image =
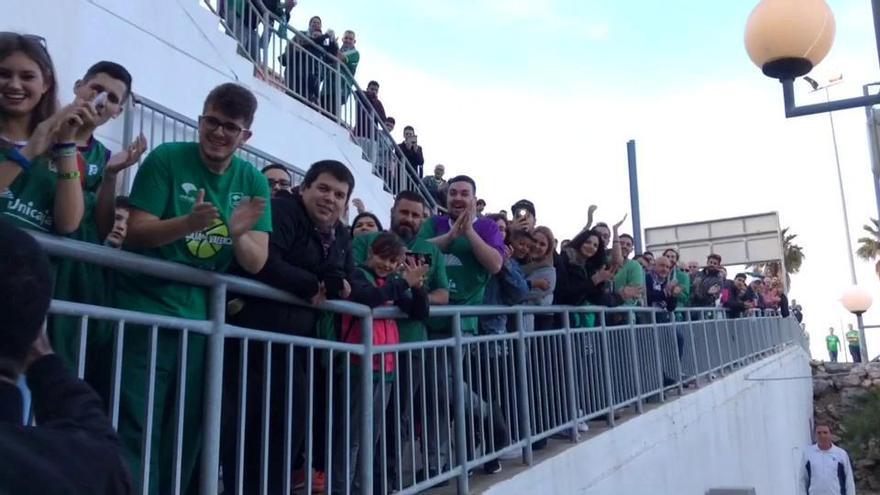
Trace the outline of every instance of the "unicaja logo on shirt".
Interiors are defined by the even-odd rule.
[[[20,199],[16,199],[7,204],[7,213],[5,214],[19,218],[26,222],[43,230],[50,230],[52,226],[52,218],[48,211],[41,210],[34,207],[32,202],[23,203]]]
[[[179,198],[188,202],[195,203],[196,199],[197,199],[198,187],[191,183],[184,183],[180,186],[183,191],[183,194],[179,194]]]
[[[228,228],[222,220],[216,219],[213,225],[202,231],[190,234],[186,236],[185,240],[187,248],[191,255],[203,260],[211,259],[221,251],[223,247],[232,245],[232,240],[229,236]]]

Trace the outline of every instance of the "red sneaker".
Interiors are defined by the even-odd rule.
[[[326,491],[326,477],[324,472],[319,471],[312,469],[311,474],[312,493],[322,493]],[[298,490],[306,487],[306,471],[304,467],[293,472],[293,481],[294,489]]]

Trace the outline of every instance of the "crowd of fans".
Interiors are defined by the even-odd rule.
[[[37,36],[1,33],[0,50],[0,222],[216,272],[231,272],[289,292],[313,306],[297,306],[231,293],[227,314],[229,322],[243,327],[355,343],[362,341],[359,323],[349,318],[333,319],[313,307],[329,299],[347,300],[375,307],[396,304],[409,318],[374,321],[373,342],[376,346],[450,337],[452,321],[427,317],[430,305],[580,305],[654,307],[658,323],[673,321],[673,310],[685,307],[724,307],[730,317],[741,317],[751,309],[778,308],[786,317],[790,307],[779,280],[756,278],[748,285],[746,273],[728,279],[721,257],[712,253],[704,263],[682,263],[674,248],[657,258],[650,252],[633,255],[633,237],[618,231],[623,222],[591,224],[562,243],[547,226],[539,226],[537,209],[531,200],[517,201],[508,213],[486,214],[475,180],[464,174],[446,180],[442,164],[423,183],[446,210],[433,216],[421,194],[406,189],[395,196],[388,229],[359,201],[351,198],[356,182],[345,164],[330,159],[312,164],[298,186],[285,166],[271,165],[260,171],[234,153],[249,137],[258,102],[249,90],[233,83],[221,84],[207,95],[198,123],[198,141],[159,144],[142,160],[128,197],[115,197],[117,175],[140,160],[148,145],[142,135],[127,149],[112,153],[94,137],[94,130],[122,114],[132,89],[132,75],[118,63],[97,62],[72,87],[72,103],[60,107],[56,73],[44,39]],[[196,488],[206,344],[204,336],[190,335],[182,371],[177,333],[161,331],[152,343],[149,326],[127,324],[122,354],[118,436],[102,433],[121,449],[136,487],[140,481],[146,418],[146,383],[153,374],[155,410],[149,473],[152,493],[165,493],[173,482],[175,422],[171,413],[179,372],[187,378],[180,472],[183,489]],[[53,259],[56,299],[199,320],[208,319],[208,290],[129,272],[112,272],[81,262]],[[312,394],[317,412],[325,409],[326,374],[314,370],[327,365],[296,354],[293,363],[277,357],[267,369],[262,351],[249,349],[248,371],[255,385],[267,371],[275,376],[269,412],[263,411],[258,388],[246,390],[247,441],[243,484],[249,493],[260,487],[260,416],[268,413],[272,432],[284,432],[286,372],[297,399]],[[341,443],[333,447],[334,486],[326,486],[322,436],[315,435],[315,459],[309,467],[302,458],[306,421],[304,400],[295,400],[292,427],[297,487],[309,480],[316,489],[341,493],[359,478],[358,446]],[[452,400],[452,354],[426,356],[426,362],[397,362],[391,353],[368,363],[352,362],[352,369],[370,366],[377,382],[405,369],[410,391],[422,381],[417,374],[426,373],[427,394],[442,404],[422,412],[431,424],[447,424]],[[222,453],[225,483],[236,483],[235,457],[241,346],[230,341],[226,355]],[[114,337],[110,328],[91,322],[84,376],[106,405],[113,400],[109,380]],[[76,365],[80,344],[76,318],[51,318],[48,335],[57,356],[71,368]],[[389,387],[375,387],[376,395],[365,405],[357,389],[351,389],[349,404],[335,404],[333,419],[316,414],[314,431],[371,407],[377,419],[390,400]],[[503,316],[461,318],[460,330],[469,335],[506,333],[516,328]],[[283,480],[284,435],[268,435],[269,491],[274,493]],[[443,427],[439,437],[427,440],[429,466],[449,466],[449,431]],[[473,414],[492,417],[496,446],[503,443],[510,420],[496,408],[474,408]],[[406,127],[401,148],[420,173],[424,158],[413,128]],[[529,332],[560,328],[561,316],[548,313],[525,318]],[[595,314],[573,316],[572,327],[596,326]],[[348,226],[345,215],[350,200],[360,212]],[[101,479],[101,473],[63,473],[73,478]],[[501,471],[497,459],[482,467],[488,474]],[[426,467],[418,482],[437,474],[434,467]],[[414,407],[412,396],[403,393],[403,409]],[[351,438],[358,439],[359,421],[351,421]],[[313,371],[316,378],[311,391],[306,378]],[[155,363],[149,362],[151,345],[156,345]],[[2,266],[17,263],[4,255]],[[627,324],[625,316],[608,325]]]

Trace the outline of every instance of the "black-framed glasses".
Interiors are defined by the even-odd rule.
[[[222,121],[212,116],[202,115],[198,119],[199,123],[204,126],[208,132],[212,132],[221,126],[225,134],[231,137],[238,137],[243,131],[247,130],[232,122],[226,121]]]
[[[291,181],[283,179],[267,179],[269,186],[275,188],[273,187],[278,186],[284,188],[288,188],[292,185]]]

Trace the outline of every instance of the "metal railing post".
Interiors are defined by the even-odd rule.
[[[457,479],[458,494],[467,494],[469,490],[468,483],[467,448],[465,402],[463,339],[461,328],[461,314],[457,311],[452,318],[452,328],[454,341],[453,356],[454,391],[455,443],[457,462],[460,466],[461,470]],[[445,401],[441,398],[440,402],[441,408]],[[467,397],[470,398],[470,392]]]
[[[133,140],[134,118],[133,114],[136,108],[134,95],[130,95],[124,111],[123,124],[122,149],[126,149],[132,144]],[[122,181],[117,182],[116,189],[116,194],[120,195],[126,192],[130,189],[130,185],[132,181],[132,167],[126,167],[123,173]],[[151,146],[155,145],[152,143],[147,143]]]
[[[521,310],[516,312],[515,319],[518,345],[516,349],[517,355],[517,376],[519,395],[520,419],[524,433],[524,437],[526,441],[525,448],[525,461],[527,465],[531,465],[533,461],[532,443],[531,416],[528,405],[529,399],[528,375],[526,353],[526,336],[523,323],[523,314]]]
[[[694,377],[693,375],[695,387],[699,388],[699,377],[700,373],[699,368],[699,360],[697,354],[695,341],[693,324],[691,312],[686,310],[685,313],[685,327],[688,332],[692,354]]]
[[[627,313],[628,317],[628,333],[632,348],[631,349],[631,357],[633,365],[632,370],[634,374],[635,383],[637,398],[636,408],[638,413],[643,413],[643,395],[641,379],[640,375],[641,371],[641,366],[639,362],[637,344],[635,324],[634,312],[630,309]]]
[[[226,292],[226,283],[218,282],[210,289],[209,312],[212,323],[212,331],[208,338],[205,375],[204,408],[204,440],[201,459],[201,470],[200,485],[203,493],[217,493],[219,477],[219,458],[221,426],[221,410],[223,387],[223,368],[225,336]]]
[[[610,349],[608,331],[606,324],[605,308],[599,313],[601,328],[601,335],[603,354],[601,358],[604,375],[606,400],[609,408],[608,416],[607,420],[610,426],[615,426],[615,408],[612,375],[611,377],[612,369],[610,365]]]
[[[374,387],[372,370],[374,357],[373,340],[373,325],[374,321],[372,315],[367,315],[362,318],[361,329],[364,348],[363,364],[361,372],[361,393],[362,397],[361,438],[360,455],[361,487],[362,493],[369,495],[373,494],[373,471],[374,445],[373,422]],[[380,375],[384,373],[384,363],[380,363]],[[350,477],[351,473],[339,473],[337,475]]]
[[[571,436],[573,441],[577,441],[578,437],[578,415],[576,382],[573,347],[570,323],[570,315],[569,311],[564,311],[563,316],[565,372],[564,378],[568,396],[568,413],[572,424]]]
[[[660,395],[659,397],[661,402],[665,402],[665,387],[663,384],[663,364],[662,355],[660,349],[660,345],[659,330],[656,319],[656,312],[652,310],[650,314],[651,318],[651,332],[653,337],[655,352],[655,357],[657,361],[657,366],[658,378],[660,382]]]

